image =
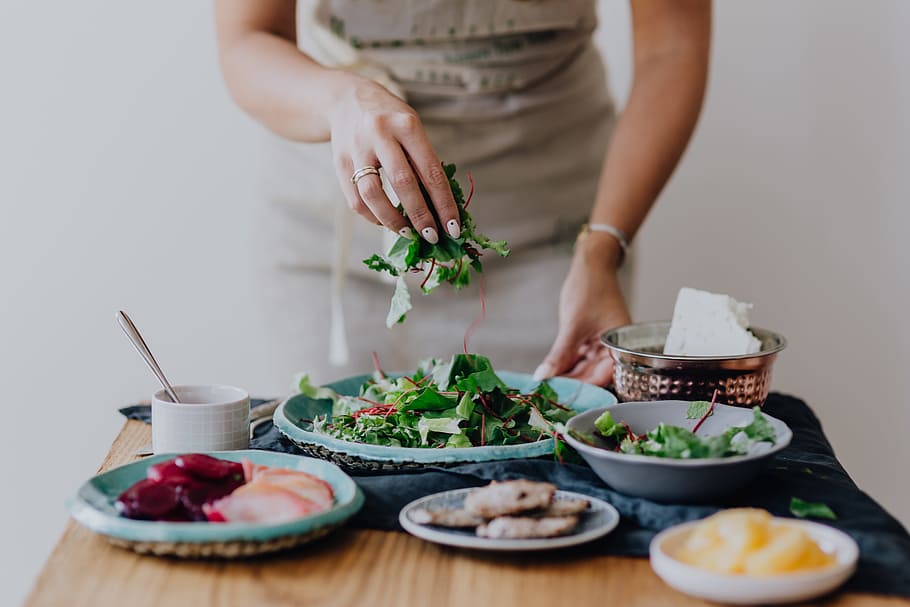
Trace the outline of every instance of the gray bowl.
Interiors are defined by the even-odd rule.
[[[615,452],[608,448],[608,442],[595,435],[595,442],[607,448],[594,447],[573,438],[572,431],[588,437],[594,434],[594,422],[605,410],[609,410],[616,422],[625,421],[637,435],[655,429],[660,422],[691,429],[697,421],[685,418],[689,403],[685,401],[654,401],[622,403],[585,412],[570,419],[567,425],[566,441],[577,450],[594,471],[606,484],[623,493],[662,502],[693,503],[703,502],[729,494],[747,485],[758,475],[775,453],[786,447],[792,438],[792,432],[784,422],[765,414],[775,430],[777,438],[774,444],[758,443],[749,454],[720,458],[692,459],[675,459]],[[750,409],[718,404],[699,429],[700,437],[720,434],[729,427],[745,425],[751,422],[753,415]]]
[[[663,354],[663,349],[670,326],[670,321],[626,325],[607,332],[600,338],[614,361],[614,374],[615,392],[620,401],[652,401],[668,399],[709,400],[716,389],[721,402],[742,406],[763,405],[770,390],[772,367],[778,353],[786,347],[786,340],[778,333],[751,326],[750,331],[762,342],[759,353],[736,356],[680,356]]]

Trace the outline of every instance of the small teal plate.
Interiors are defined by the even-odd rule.
[[[331,402],[325,399],[317,400],[298,394],[287,399],[276,409],[273,419],[275,425],[284,436],[308,454],[332,461],[346,468],[359,471],[392,470],[430,466],[449,466],[461,463],[539,457],[552,453],[554,446],[553,439],[543,439],[533,443],[514,445],[439,449],[394,447],[350,442],[312,431],[311,420],[318,416],[331,415]],[[557,392],[559,402],[580,412],[617,403],[613,394],[601,388],[572,379],[559,377],[549,380],[551,387]],[[496,372],[510,388],[528,392],[539,384],[530,375],[506,371]],[[358,395],[362,384],[368,379],[369,375],[359,375],[327,385],[341,395]]]
[[[142,521],[120,517],[113,506],[117,496],[134,483],[146,477],[148,466],[175,457],[167,454],[158,455],[116,468],[96,476],[85,483],[66,504],[75,521],[117,544],[144,553],[190,557],[214,557],[231,558],[271,552],[292,547],[321,536],[344,523],[362,507],[365,498],[352,479],[335,465],[322,460],[266,451],[244,450],[224,452],[208,452],[211,456],[238,462],[245,458],[256,464],[303,471],[315,475],[329,483],[334,491],[335,503],[329,510],[285,523],[273,524]]]

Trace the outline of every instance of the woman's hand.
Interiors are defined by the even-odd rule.
[[[534,374],[536,379],[543,379],[557,375],[563,375],[601,386],[609,384],[613,376],[613,365],[608,353],[599,340],[604,331],[630,322],[630,316],[618,282],[616,271],[621,253],[618,243],[608,234],[594,232],[588,234],[578,243],[569,272],[561,291],[559,307],[559,331],[551,350]]]
[[[434,244],[439,240],[439,229],[443,229],[454,238],[460,237],[461,226],[447,177],[416,113],[411,107],[377,83],[352,74],[350,85],[345,87],[335,108],[330,112],[329,121],[336,171],[349,206],[370,222],[380,224],[405,237],[410,236],[412,227],[428,242]],[[379,175],[369,174],[359,178],[355,185],[351,180],[352,174],[359,169],[370,166],[382,168],[408,216],[403,217],[383,191]],[[434,209],[429,208],[420,190],[421,182],[429,195]]]
[[[320,65],[297,48],[295,3],[284,0],[259,0],[252,2],[217,0],[215,6],[220,62],[230,92],[240,106],[277,134],[295,141],[313,142],[330,140],[333,144],[336,171],[349,206],[372,223],[379,223],[400,234],[410,236],[412,226],[429,243],[438,243],[441,228],[457,239],[461,230],[459,214],[454,202],[447,177],[415,111],[384,87],[362,76]],[[350,178],[360,168],[381,166],[408,215],[405,219],[384,193],[379,175],[364,175],[354,185]],[[429,208],[420,190],[421,182],[432,200]]]

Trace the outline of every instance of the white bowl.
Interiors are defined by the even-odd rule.
[[[786,447],[792,439],[792,432],[784,422],[765,414],[776,433],[775,444],[759,443],[748,454],[717,458],[679,459],[615,452],[609,449],[592,446],[576,439],[573,432],[586,436],[594,436],[595,420],[608,409],[616,421],[625,421],[637,435],[653,430],[660,422],[692,429],[697,422],[686,418],[689,403],[685,401],[655,401],[622,403],[588,411],[573,417],[567,424],[566,441],[579,453],[602,480],[616,490],[626,494],[666,503],[696,503],[710,501],[734,492],[748,485],[763,470],[774,454]],[[699,436],[710,436],[720,434],[730,427],[746,425],[753,420],[752,409],[716,404],[713,415],[706,419],[699,431]],[[595,436],[594,442],[607,448],[608,442]]]
[[[763,604],[777,604],[808,600],[831,592],[845,582],[855,571],[859,553],[859,546],[849,535],[830,526],[812,522],[775,518],[775,523],[799,526],[826,552],[835,556],[837,560],[835,565],[819,570],[762,577],[713,573],[684,563],[674,557],[699,521],[681,524],[667,529],[657,535],[650,544],[650,563],[657,575],[671,587],[686,594],[711,601],[740,605]]]
[[[162,389],[152,397],[151,410],[153,452],[157,454],[164,453],[223,451],[245,449],[249,447],[250,406],[247,392],[237,387],[218,385],[173,386],[180,402],[174,404]]]

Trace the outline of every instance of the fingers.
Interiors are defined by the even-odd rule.
[[[564,376],[596,385],[605,387],[610,384],[613,378],[614,367],[612,360],[606,352],[598,358],[585,358],[579,362]]]
[[[404,237],[410,237],[411,231],[407,220],[394,206],[383,189],[381,178],[376,174],[368,174],[359,178],[354,186],[356,193],[368,210],[382,225]],[[355,160],[354,164],[359,168],[381,165],[375,157],[371,158],[365,156]]]
[[[584,345],[584,341],[573,326],[561,327],[556,339],[548,354],[535,371],[533,376],[535,380],[543,380],[564,373],[572,368],[581,358],[580,348]]]
[[[400,200],[409,220],[416,231],[429,243],[436,244],[439,240],[439,235],[435,218],[429,208],[420,190],[418,179],[401,148],[396,141],[377,148],[378,156],[390,184]]]
[[[340,181],[349,205],[355,212],[404,236],[411,237],[411,224],[423,239],[432,244],[438,243],[442,229],[455,239],[461,236],[460,218],[446,174],[416,114],[410,109],[385,110],[370,114],[354,132],[353,137],[340,137],[337,150],[345,150],[336,163]],[[362,168],[383,166],[384,173],[402,205],[406,217],[397,209],[383,190],[382,181],[378,175],[367,174],[360,177],[355,184],[349,184],[352,173]],[[429,203],[425,198],[423,189],[429,198]]]
[[[350,178],[354,171],[352,162],[348,159],[339,159],[336,163],[336,170],[341,187],[347,203],[350,209],[371,223],[377,225],[382,224],[364,203],[357,189],[352,182]]]
[[[415,115],[416,124],[410,126],[415,127],[405,129],[405,133],[400,138],[401,143],[409,158],[411,163],[429,195],[441,226],[454,238],[458,238],[461,232],[460,217],[451,190],[447,176],[444,171],[442,165],[422,127]],[[421,197],[419,201],[421,206],[425,204]]]

